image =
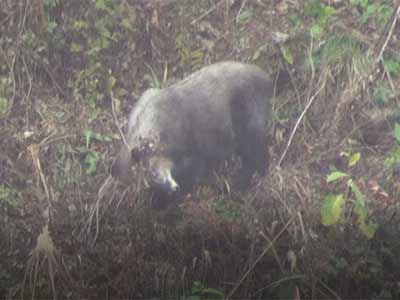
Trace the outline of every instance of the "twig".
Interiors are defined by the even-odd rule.
[[[262,292],[262,291],[271,288],[269,287],[274,287],[278,286],[283,283],[288,281],[300,279],[304,279],[305,277],[305,275],[293,275],[291,276],[285,277],[273,282],[266,286],[260,289],[256,292],[258,294]],[[313,299],[312,297],[311,299]]]
[[[290,81],[295,91],[296,99],[299,105],[301,103],[300,98],[300,93],[296,84],[292,73],[285,58],[284,51],[282,46],[281,43],[277,42],[276,44],[283,62],[283,64],[289,76]],[[312,69],[313,71],[313,67],[312,65]],[[312,46],[311,47],[312,49]]]
[[[322,281],[319,279],[316,280],[327,290],[338,300],[342,300],[342,298],[341,298],[328,286]]]
[[[389,31],[381,48],[377,57],[375,61],[378,62],[382,59],[382,56],[393,33],[393,31],[400,14],[400,3],[399,3],[391,18],[392,20]]]
[[[193,25],[205,17],[218,7],[219,5],[225,1],[226,0],[222,0],[220,1],[212,6],[212,7],[200,16],[191,22],[190,25]]]
[[[275,246],[272,245],[271,250],[277,262],[281,272],[283,275],[285,272],[283,266],[280,260],[276,249]],[[261,231],[260,234],[267,242],[271,244],[271,240],[265,233]]]
[[[372,55],[373,56],[378,52],[375,57],[371,57],[374,61],[374,65],[370,69],[365,75],[361,75],[354,83],[352,83],[345,88],[342,93],[339,101],[335,110],[334,116],[330,122],[330,129],[328,133],[328,137],[327,141],[332,145],[336,145],[339,143],[338,138],[338,130],[344,111],[348,106],[354,99],[354,95],[358,93],[365,85],[366,81],[374,82],[378,73],[376,71],[379,67],[379,63],[390,39],[393,33],[394,28],[400,13],[400,5],[399,3],[386,26],[384,31],[381,36],[384,36],[384,40],[383,44],[379,48],[380,42],[379,40],[376,45]],[[386,28],[390,28],[387,31]],[[380,51],[377,51],[378,47]]]
[[[39,176],[41,180],[48,204],[51,206],[51,201],[50,194],[46,181],[45,177],[42,171],[41,164],[38,155],[40,150],[38,145],[30,145],[28,148],[29,151],[31,155],[34,165]]]
[[[280,166],[287,153],[292,142],[296,132],[299,125],[309,108],[316,98],[316,97],[321,91],[325,86],[326,82],[324,79],[320,87],[310,99],[307,104],[305,108],[298,119],[294,127],[286,147],[278,163],[278,166]]]
[[[240,22],[239,21],[239,18],[241,13],[246,5],[247,1],[248,0],[244,0],[242,3],[242,4],[239,10],[235,19],[236,19],[236,23]]]
[[[121,137],[125,145],[129,150],[130,151],[131,149],[122,130],[118,119],[116,114],[114,102],[114,96],[112,90],[110,90],[110,94],[112,107],[113,116],[118,129]]]
[[[251,272],[258,263],[266,254],[287,228],[297,216],[298,215],[294,215],[285,225],[281,230],[271,241],[268,246],[264,250],[257,258],[254,262],[246,272],[241,278],[234,288],[231,291],[225,299],[226,300],[227,300],[233,296],[236,291]]]
[[[18,25],[19,29],[18,38],[15,40],[19,41],[19,39],[22,35],[22,33],[24,29],[27,16],[28,12],[28,6],[30,2],[31,1],[26,1],[26,5],[24,7],[24,11],[23,16],[21,21]]]
[[[22,56],[22,60],[24,67],[25,68],[28,79],[29,85],[28,84],[28,89],[27,93],[24,97],[28,102],[31,95],[33,85],[32,82],[32,78],[29,71],[26,61],[24,57],[25,56]]]
[[[43,147],[60,140],[67,139],[73,137],[75,136],[73,135],[67,134],[67,135],[56,137],[52,137],[57,135],[55,134],[54,134],[47,137],[42,141],[39,143],[40,147]],[[50,138],[54,138],[52,139]]]

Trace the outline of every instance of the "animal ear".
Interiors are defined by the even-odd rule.
[[[134,162],[138,163],[140,160],[141,154],[139,150],[137,149],[132,149],[131,152],[131,158]]]
[[[117,178],[125,182],[129,182],[130,177],[130,170],[132,162],[131,159],[131,154],[127,146],[123,145],[114,162],[111,168],[111,172],[112,176]]]

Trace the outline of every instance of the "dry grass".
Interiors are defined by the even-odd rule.
[[[296,65],[301,74],[290,73],[290,86],[279,93],[273,104],[275,120],[270,149],[271,163],[269,176],[255,179],[253,186],[243,193],[236,192],[230,182],[229,171],[218,175],[214,185],[197,187],[191,194],[179,199],[158,199],[143,188],[143,181],[138,179],[129,187],[122,186],[108,175],[108,167],[119,145],[119,130],[132,104],[124,100],[127,94],[140,94],[144,86],[176,77],[199,66],[181,62],[184,51],[177,55],[171,35],[186,30],[192,38],[189,51],[204,53],[203,62],[231,59],[250,61],[257,55],[256,62],[266,69],[275,67],[281,53],[272,42],[273,33],[292,26],[288,19],[276,14],[274,4],[263,1],[218,1],[210,6],[187,0],[184,6],[177,7],[171,2],[155,2],[144,6],[133,0],[137,26],[146,24],[148,30],[142,40],[130,46],[138,56],[122,62],[115,58],[122,71],[117,72],[115,90],[119,100],[95,109],[81,96],[67,98],[68,90],[58,79],[71,75],[59,73],[40,64],[28,53],[9,43],[0,43],[1,76],[9,75],[11,88],[7,91],[11,107],[1,119],[0,134],[3,139],[0,148],[0,298],[12,299],[19,295],[25,298],[178,298],[187,299],[194,294],[194,282],[200,282],[205,290],[212,288],[222,292],[227,299],[244,298],[263,299],[278,298],[308,299],[383,298],[390,292],[393,299],[398,295],[400,261],[396,255],[400,249],[398,237],[400,187],[397,167],[385,167],[384,162],[397,145],[392,133],[393,121],[389,115],[398,104],[398,96],[392,98],[385,109],[376,109],[372,90],[379,80],[387,80],[394,93],[400,81],[381,68],[382,52],[397,49],[399,36],[395,29],[396,14],[389,22],[383,38],[374,48],[373,35],[348,35],[345,29],[321,45],[307,38],[294,42],[295,54],[307,62]],[[366,196],[371,216],[380,226],[375,238],[368,241],[358,229],[352,202],[347,203],[343,222],[332,227],[321,225],[321,202],[328,193],[350,193],[345,183],[326,183],[326,176],[333,169],[348,172]],[[1,28],[17,24],[16,40],[22,37],[30,24],[41,33],[46,23],[42,0],[34,5],[24,1],[18,7],[6,0],[7,7],[14,15],[7,13]],[[353,169],[347,165],[343,153],[361,152],[360,162]],[[97,159],[95,172],[90,172],[90,159]],[[379,121],[372,121],[371,107],[379,114]],[[88,138],[87,128],[99,135]],[[144,61],[149,50],[152,56],[149,61]],[[132,83],[132,92],[123,90]],[[291,39],[284,45],[290,48]]]

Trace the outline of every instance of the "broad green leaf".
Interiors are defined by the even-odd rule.
[[[349,176],[348,174],[340,171],[335,171],[331,173],[327,176],[327,181],[328,183],[331,182],[335,181],[342,178]]]
[[[311,36],[318,39],[321,35],[322,33],[322,27],[320,25],[316,24],[314,25],[310,28],[310,30]]]
[[[360,230],[362,231],[365,236],[369,239],[373,238],[378,228],[378,224],[371,222],[367,224],[366,222],[362,221],[361,221],[359,225]]]
[[[358,187],[354,181],[350,180],[349,180],[348,184],[351,188],[356,197],[356,200],[360,201],[365,203],[365,197]]]
[[[400,125],[399,123],[395,123],[394,134],[395,137],[398,143],[400,143]]]
[[[342,215],[345,202],[345,200],[343,196],[343,194],[334,195],[330,195],[326,196],[322,205],[321,210],[322,219],[322,223],[327,226],[335,224],[339,221]]]
[[[358,187],[354,182],[350,180],[348,185],[349,185],[356,198],[355,204],[354,211],[359,217],[360,221],[363,222],[365,221],[368,215],[368,209],[366,205],[365,198],[365,197]]]
[[[360,201],[356,201],[354,209],[354,211],[358,216],[360,220],[366,220],[366,219],[368,215],[368,209],[365,204],[365,202]]]
[[[358,152],[354,154],[349,158],[348,166],[349,164],[349,167],[351,167],[357,164],[361,157],[361,156],[360,152]]]

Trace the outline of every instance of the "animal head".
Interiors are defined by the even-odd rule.
[[[150,179],[151,185],[156,187],[168,193],[175,192],[179,190],[179,184],[175,180],[172,175],[172,171],[174,166],[173,161],[163,156],[151,156],[147,162],[146,171],[149,175],[148,178]]]
[[[145,176],[149,181],[151,186],[162,190],[168,193],[179,191],[179,185],[173,177],[172,174],[174,168],[174,164],[172,160],[162,155],[160,155],[150,151],[146,153],[145,152],[137,151],[136,149],[130,150],[124,145],[120,151],[114,164],[112,167],[112,175],[118,178],[123,182],[127,184],[131,184],[133,175],[130,171],[133,163],[138,163],[144,168]]]

